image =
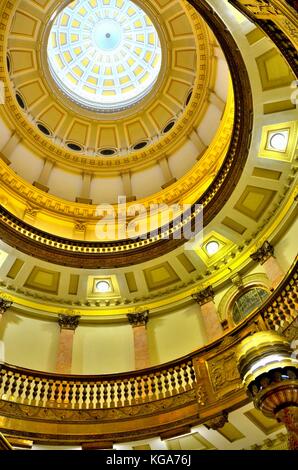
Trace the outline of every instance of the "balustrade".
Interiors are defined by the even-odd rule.
[[[130,373],[130,377],[117,374],[115,377],[106,376],[102,377],[84,376],[61,376],[31,371],[19,373],[19,368],[5,364],[0,365],[0,399],[8,401],[13,401],[18,403],[41,407],[53,407],[75,409],[96,409],[115,408],[154,401],[180,394],[192,388],[195,381],[195,372],[191,361],[187,361],[165,368],[155,368],[155,373],[147,372]]]

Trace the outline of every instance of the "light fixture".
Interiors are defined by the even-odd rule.
[[[111,292],[111,284],[109,281],[105,280],[100,280],[95,283],[95,288],[96,292],[101,293],[106,293]]]
[[[270,150],[279,151],[279,152],[283,152],[286,150],[288,143],[289,132],[287,131],[278,131],[274,132],[271,132],[269,135],[267,148]]]
[[[209,256],[213,256],[214,255],[218,252],[220,248],[220,244],[216,241],[211,241],[206,244],[205,248]]]

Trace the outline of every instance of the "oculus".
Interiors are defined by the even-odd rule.
[[[51,74],[57,85],[67,96],[78,104],[85,107],[102,112],[113,112],[130,107],[147,95],[155,84],[161,70],[162,54],[160,39],[155,27],[148,15],[144,10],[129,0],[74,0],[56,16],[50,31],[47,47],[48,62]]]

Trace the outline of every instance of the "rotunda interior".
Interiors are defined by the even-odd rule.
[[[215,450],[284,450],[288,444],[286,427],[262,413],[247,395],[237,369],[236,350],[241,340],[260,331],[273,330],[294,344],[297,335],[297,153],[298,131],[297,108],[297,64],[298,24],[296,6],[289,1],[196,0],[1,0],[0,69],[0,446],[16,449]]]

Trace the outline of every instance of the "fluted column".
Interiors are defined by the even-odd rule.
[[[57,373],[67,374],[71,373],[72,362],[73,344],[74,334],[76,329],[79,324],[80,316],[75,316],[60,314],[58,320],[60,327],[60,333],[58,350],[56,368]]]
[[[198,133],[194,128],[188,136],[197,149],[198,153],[198,155],[197,159],[199,160],[207,148],[207,147],[205,144],[202,140]]]
[[[92,179],[92,175],[88,173],[83,173],[82,178],[82,186],[80,196],[76,198],[76,202],[86,204],[92,204],[92,200],[90,197],[91,185]]]
[[[164,184],[162,185],[162,189],[166,189],[169,186],[176,182],[177,180],[173,175],[170,168],[168,161],[167,156],[164,156],[159,162],[160,167],[162,171],[164,180]]]
[[[259,262],[264,268],[268,278],[270,280],[272,289],[276,288],[283,278],[285,274],[278,262],[274,256],[274,247],[267,241],[265,241],[261,248],[256,251],[251,257],[254,261]]]
[[[0,298],[0,323],[2,320],[3,316],[6,312],[11,306],[13,302],[11,301],[6,300],[2,298]]]
[[[149,319],[149,312],[147,311],[127,315],[129,322],[132,325],[134,338],[135,367],[136,370],[145,368],[150,367],[149,347],[148,343],[148,339],[146,327]]]
[[[45,159],[43,168],[38,179],[39,180],[34,181],[33,185],[39,189],[47,193],[49,190],[48,184],[50,177],[52,171],[54,167],[54,163],[51,161],[47,159]]]
[[[222,113],[224,112],[226,104],[214,91],[210,90],[209,98],[209,102],[212,104]]]
[[[223,335],[223,328],[218,317],[217,310],[214,301],[214,291],[211,285],[207,287],[207,288],[199,292],[192,295],[193,298],[200,306],[202,316],[208,341],[212,341],[219,337]]]
[[[2,156],[2,158],[8,166],[11,164],[10,158],[14,151],[21,141],[21,138],[15,131],[11,136],[9,140],[6,144],[1,150]]]
[[[124,172],[126,173],[122,173],[121,177],[122,177],[123,186],[126,199],[127,202],[131,202],[136,200],[136,196],[133,195],[132,184],[131,177],[131,173],[129,172]]]

